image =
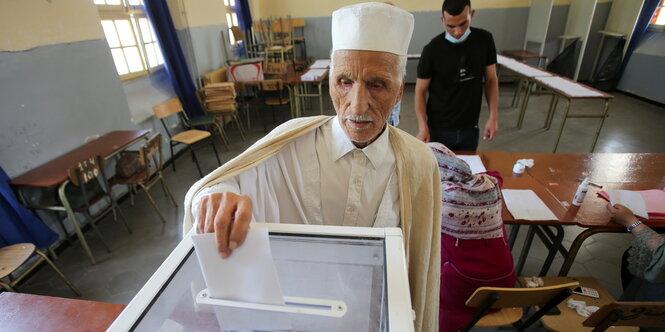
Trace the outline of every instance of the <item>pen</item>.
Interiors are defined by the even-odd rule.
[[[594,187],[601,188],[602,190],[603,186],[593,182],[589,182],[589,185],[596,186]],[[576,178],[577,181],[582,181],[585,179],[581,178]]]

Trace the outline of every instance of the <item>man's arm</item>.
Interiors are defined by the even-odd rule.
[[[483,139],[490,141],[493,139],[498,131],[498,102],[499,96],[498,80],[496,72],[496,63],[485,67],[485,93],[490,115],[484,129]]]
[[[417,78],[416,82],[415,93],[415,110],[417,118],[419,131],[416,137],[420,140],[424,142],[429,142],[430,136],[429,129],[427,123],[426,100],[427,93],[429,86],[431,82],[431,78],[429,79],[425,79]]]

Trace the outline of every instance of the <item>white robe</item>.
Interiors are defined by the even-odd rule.
[[[289,146],[257,166],[200,191],[195,198],[192,209],[195,217],[202,197],[214,192],[231,192],[252,197],[253,221],[369,227],[399,227],[399,197],[394,154],[389,142],[389,130],[385,130],[374,142],[362,149],[357,149],[346,135],[335,116],[317,129],[297,139]]]

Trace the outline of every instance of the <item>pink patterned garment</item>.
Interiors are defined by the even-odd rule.
[[[498,180],[493,176],[486,174],[472,174],[470,168],[466,162],[454,156],[452,152],[440,143],[428,143],[437,158],[441,176],[442,202],[442,211],[441,232],[460,239],[487,239],[503,237],[503,224],[501,218],[501,198]]]

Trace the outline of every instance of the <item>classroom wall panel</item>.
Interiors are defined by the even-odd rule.
[[[0,52],[0,118],[0,158],[3,167],[10,177],[16,176],[56,157],[82,144],[86,137],[105,133],[111,130],[132,128],[127,100],[104,38],[63,44],[40,46],[24,52]]]
[[[618,85],[618,89],[655,101],[665,104],[665,94],[663,94],[663,86],[665,86],[665,32],[648,32],[644,37],[632,55]]]
[[[39,46],[104,38],[99,20],[99,15],[95,6],[91,0],[68,0],[66,1],[0,1],[0,51],[17,51],[30,49]]]

